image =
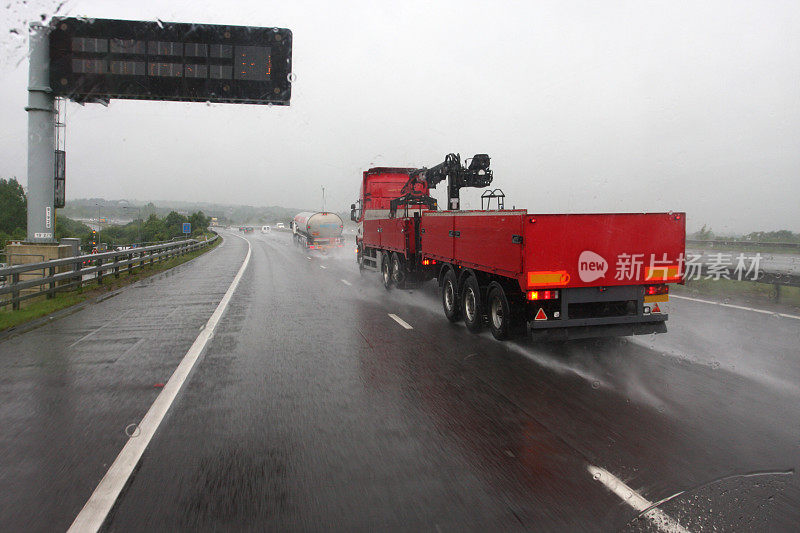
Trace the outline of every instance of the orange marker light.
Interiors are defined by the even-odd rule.
[[[568,284],[570,280],[570,275],[566,271],[563,270],[559,271],[538,271],[528,272],[528,286],[558,287],[562,287]]]
[[[657,281],[674,282],[681,281],[682,277],[680,265],[669,265],[667,266],[645,267],[645,280],[651,281]]]

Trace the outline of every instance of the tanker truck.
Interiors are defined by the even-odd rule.
[[[295,215],[291,223],[291,228],[295,245],[308,249],[317,249],[326,252],[333,248],[340,248],[344,246],[344,240],[342,236],[343,228],[343,221],[337,214],[329,212],[303,212]]]

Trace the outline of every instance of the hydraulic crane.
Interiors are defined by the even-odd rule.
[[[432,209],[437,209],[437,201],[414,187],[418,184],[425,184],[430,189],[435,188],[443,179],[448,179],[448,210],[458,210],[460,202],[460,188],[465,187],[486,187],[492,182],[493,174],[490,168],[490,157],[486,154],[477,154],[468,160],[468,165],[462,165],[459,154],[451,153],[446,156],[444,161],[430,168],[422,168],[412,171],[409,175],[409,179],[401,190],[401,196],[391,201],[390,206],[390,217],[395,218],[397,208],[401,205],[424,205]]]

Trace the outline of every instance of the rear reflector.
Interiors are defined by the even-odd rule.
[[[425,266],[434,265],[436,264],[436,260],[430,259],[423,259],[422,261],[422,265]]]
[[[570,276],[567,272],[562,270],[563,271],[538,271],[528,272],[528,286],[561,287],[567,285],[570,280]]]
[[[538,300],[542,300],[557,299],[559,296],[559,291],[555,290],[538,290],[536,291],[529,291],[527,294],[527,299],[533,301]]]

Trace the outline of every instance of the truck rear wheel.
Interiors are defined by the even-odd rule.
[[[457,321],[461,315],[460,302],[458,297],[457,282],[455,274],[452,270],[448,270],[442,281],[442,301],[445,317],[452,322]]]
[[[469,331],[473,333],[479,333],[483,326],[483,309],[480,294],[480,288],[475,277],[471,275],[465,280],[461,298],[462,308],[466,326]]]
[[[359,273],[363,273],[364,269],[363,250],[361,245],[357,243],[356,254],[356,259],[359,270]]]
[[[392,281],[395,286],[399,288],[404,288],[405,273],[403,261],[402,260],[398,253],[394,252],[391,256],[391,263]]]
[[[510,336],[511,326],[511,310],[505,292],[499,283],[493,282],[489,287],[487,302],[489,325],[492,335],[498,340],[506,340]]]
[[[381,254],[381,268],[382,278],[383,284],[386,290],[391,290],[392,286],[392,276],[391,267],[389,255],[385,252]]]

